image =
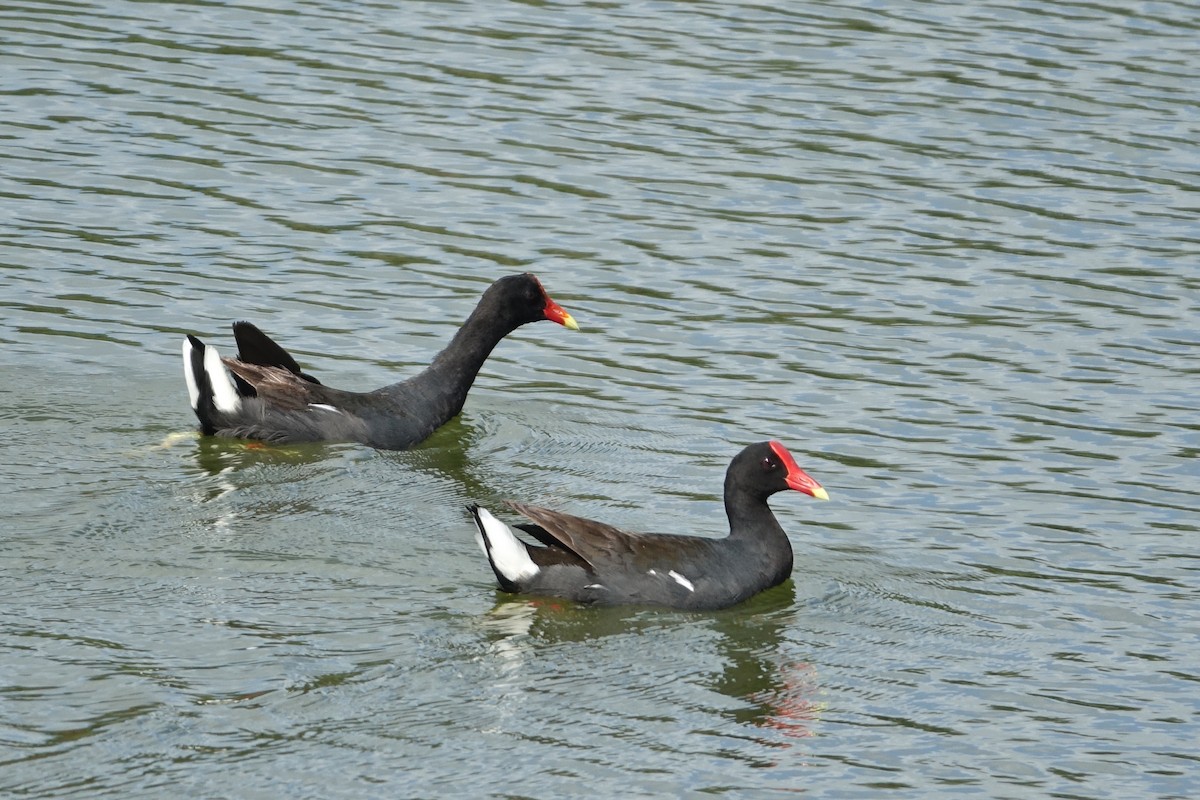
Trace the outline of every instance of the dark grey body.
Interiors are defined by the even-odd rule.
[[[211,381],[224,378],[205,373],[205,345],[194,337],[187,337],[191,347],[190,364],[184,364],[199,393],[194,409],[204,434],[277,443],[353,441],[383,449],[406,449],[420,443],[461,411],[474,380],[495,346],[510,332],[527,323],[550,318],[551,311],[574,326],[574,321],[550,300],[535,277],[526,273],[499,279],[489,287],[468,319],[428,368],[412,378],[368,392],[353,392],[325,386],[303,371],[284,349],[248,322],[236,322],[233,329],[239,350],[237,358],[221,359],[234,380],[238,401],[236,410],[229,403],[224,411],[216,400]]]
[[[476,372],[435,369],[431,367],[412,379],[364,393],[341,390],[316,384],[297,385],[296,390],[305,400],[302,406],[280,403],[276,397],[244,396],[238,414],[226,415],[213,408],[207,416],[207,432],[217,436],[253,439],[276,443],[352,441],[383,449],[405,449],[420,443],[460,412]],[[333,411],[320,406],[332,406]]]
[[[513,526],[538,540],[540,546],[517,540],[538,570],[530,576],[506,575],[498,565],[477,505],[471,508],[500,587],[505,591],[566,598],[581,603],[605,605],[641,604],[695,610],[727,608],[788,579],[794,566],[791,543],[767,503],[770,494],[800,485],[789,485],[789,468],[767,441],[747,447],[733,459],[726,474],[724,497],[731,532],[723,539],[678,535],[652,535],[628,532],[600,522],[509,500],[506,505],[534,522]],[[796,473],[803,474],[787,454],[787,461]]]
[[[594,559],[588,566],[578,563],[550,563],[520,588],[520,592],[563,597],[581,603],[603,605],[650,605],[708,611],[733,606],[764,590],[784,582],[791,574],[794,559],[790,542],[768,508],[769,522],[750,533],[746,527],[723,539],[689,536],[624,533],[624,548],[604,559]],[[672,572],[692,584],[690,589],[673,576]],[[531,534],[534,526],[517,526]]]

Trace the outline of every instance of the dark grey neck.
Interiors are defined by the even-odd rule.
[[[747,497],[731,498],[727,496],[725,504],[730,526],[730,538],[752,538],[756,539],[781,537],[786,539],[786,535],[766,501]]]
[[[790,541],[768,505],[766,496],[726,485],[725,504],[730,526],[728,541],[735,544],[745,555],[747,568],[757,568],[761,584],[757,588],[765,588],[779,584],[790,576],[793,568],[793,553]]]
[[[418,375],[401,385],[406,392],[418,396],[417,402],[427,403],[444,422],[458,414],[475,379],[485,362],[498,343],[517,326],[506,322],[482,302],[470,316],[444,349],[436,355],[429,367]]]
[[[752,489],[741,484],[731,474],[726,477],[724,491],[724,503],[730,526],[730,539],[752,539],[770,542],[786,541],[786,535],[767,502],[768,495],[759,490]]]

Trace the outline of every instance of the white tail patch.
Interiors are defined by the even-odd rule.
[[[193,348],[189,339],[185,337],[183,341],[182,352],[185,378],[191,406],[195,411],[198,407],[199,399],[199,390],[192,369],[192,356]]]
[[[241,402],[234,385],[215,347],[210,345],[205,348],[204,367],[212,389],[216,408],[223,413],[229,414],[237,412],[240,408]]]
[[[483,507],[478,507],[477,512],[479,527],[476,539],[496,570],[510,581],[515,582],[526,580],[539,572],[539,567],[532,561],[524,544],[516,538],[508,526],[496,518]]]
[[[694,593],[695,589],[693,583],[688,579],[674,570],[672,570],[667,574],[678,583],[689,591]]]

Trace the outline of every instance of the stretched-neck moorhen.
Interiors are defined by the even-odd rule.
[[[749,445],[732,460],[725,477],[724,500],[730,524],[730,536],[720,539],[680,535],[649,535],[623,531],[607,524],[509,500],[506,504],[535,523],[515,525],[542,544],[533,546],[517,538],[508,526],[479,505],[469,506],[478,528],[477,538],[503,591],[565,598],[581,603],[603,605],[639,604],[691,610],[709,610],[730,607],[789,578],[794,560],[789,540],[766,502],[771,495],[789,488],[826,500],[827,492],[798,466],[792,456],[778,440]]]
[[[238,353],[236,358],[222,358],[215,349],[189,334],[182,347],[185,377],[192,407],[204,434],[281,443],[324,441],[355,441],[380,449],[404,449],[417,445],[461,411],[468,391],[484,362],[501,339],[521,325],[546,319],[578,331],[573,317],[548,296],[537,277],[527,273],[500,278],[487,289],[461,329],[423,372],[407,380],[364,393],[329,388],[301,370],[294,358],[252,324],[238,321],[233,327]]]

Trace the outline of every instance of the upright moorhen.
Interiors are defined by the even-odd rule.
[[[731,533],[724,539],[679,535],[649,535],[623,531],[607,524],[509,500],[505,504],[536,523],[515,525],[542,543],[534,546],[517,538],[509,527],[478,505],[469,507],[478,528],[478,538],[503,591],[560,597],[583,603],[605,605],[636,604],[705,611],[732,606],[789,578],[794,560],[789,540],[766,502],[771,495],[789,488],[826,500],[828,493],[799,467],[781,443],[772,441],[749,445],[732,460],[725,477],[724,498]]]
[[[281,443],[321,441],[356,441],[379,449],[404,449],[417,445],[461,411],[468,391],[484,362],[501,339],[521,325],[540,320],[551,320],[575,331],[579,328],[571,315],[549,297],[536,277],[529,273],[499,278],[485,291],[475,309],[451,341],[423,372],[407,380],[363,393],[330,388],[304,372],[284,349],[247,321],[232,325],[239,350],[237,358],[221,358],[215,348],[190,335],[183,342],[184,371],[191,403],[204,434]]]

